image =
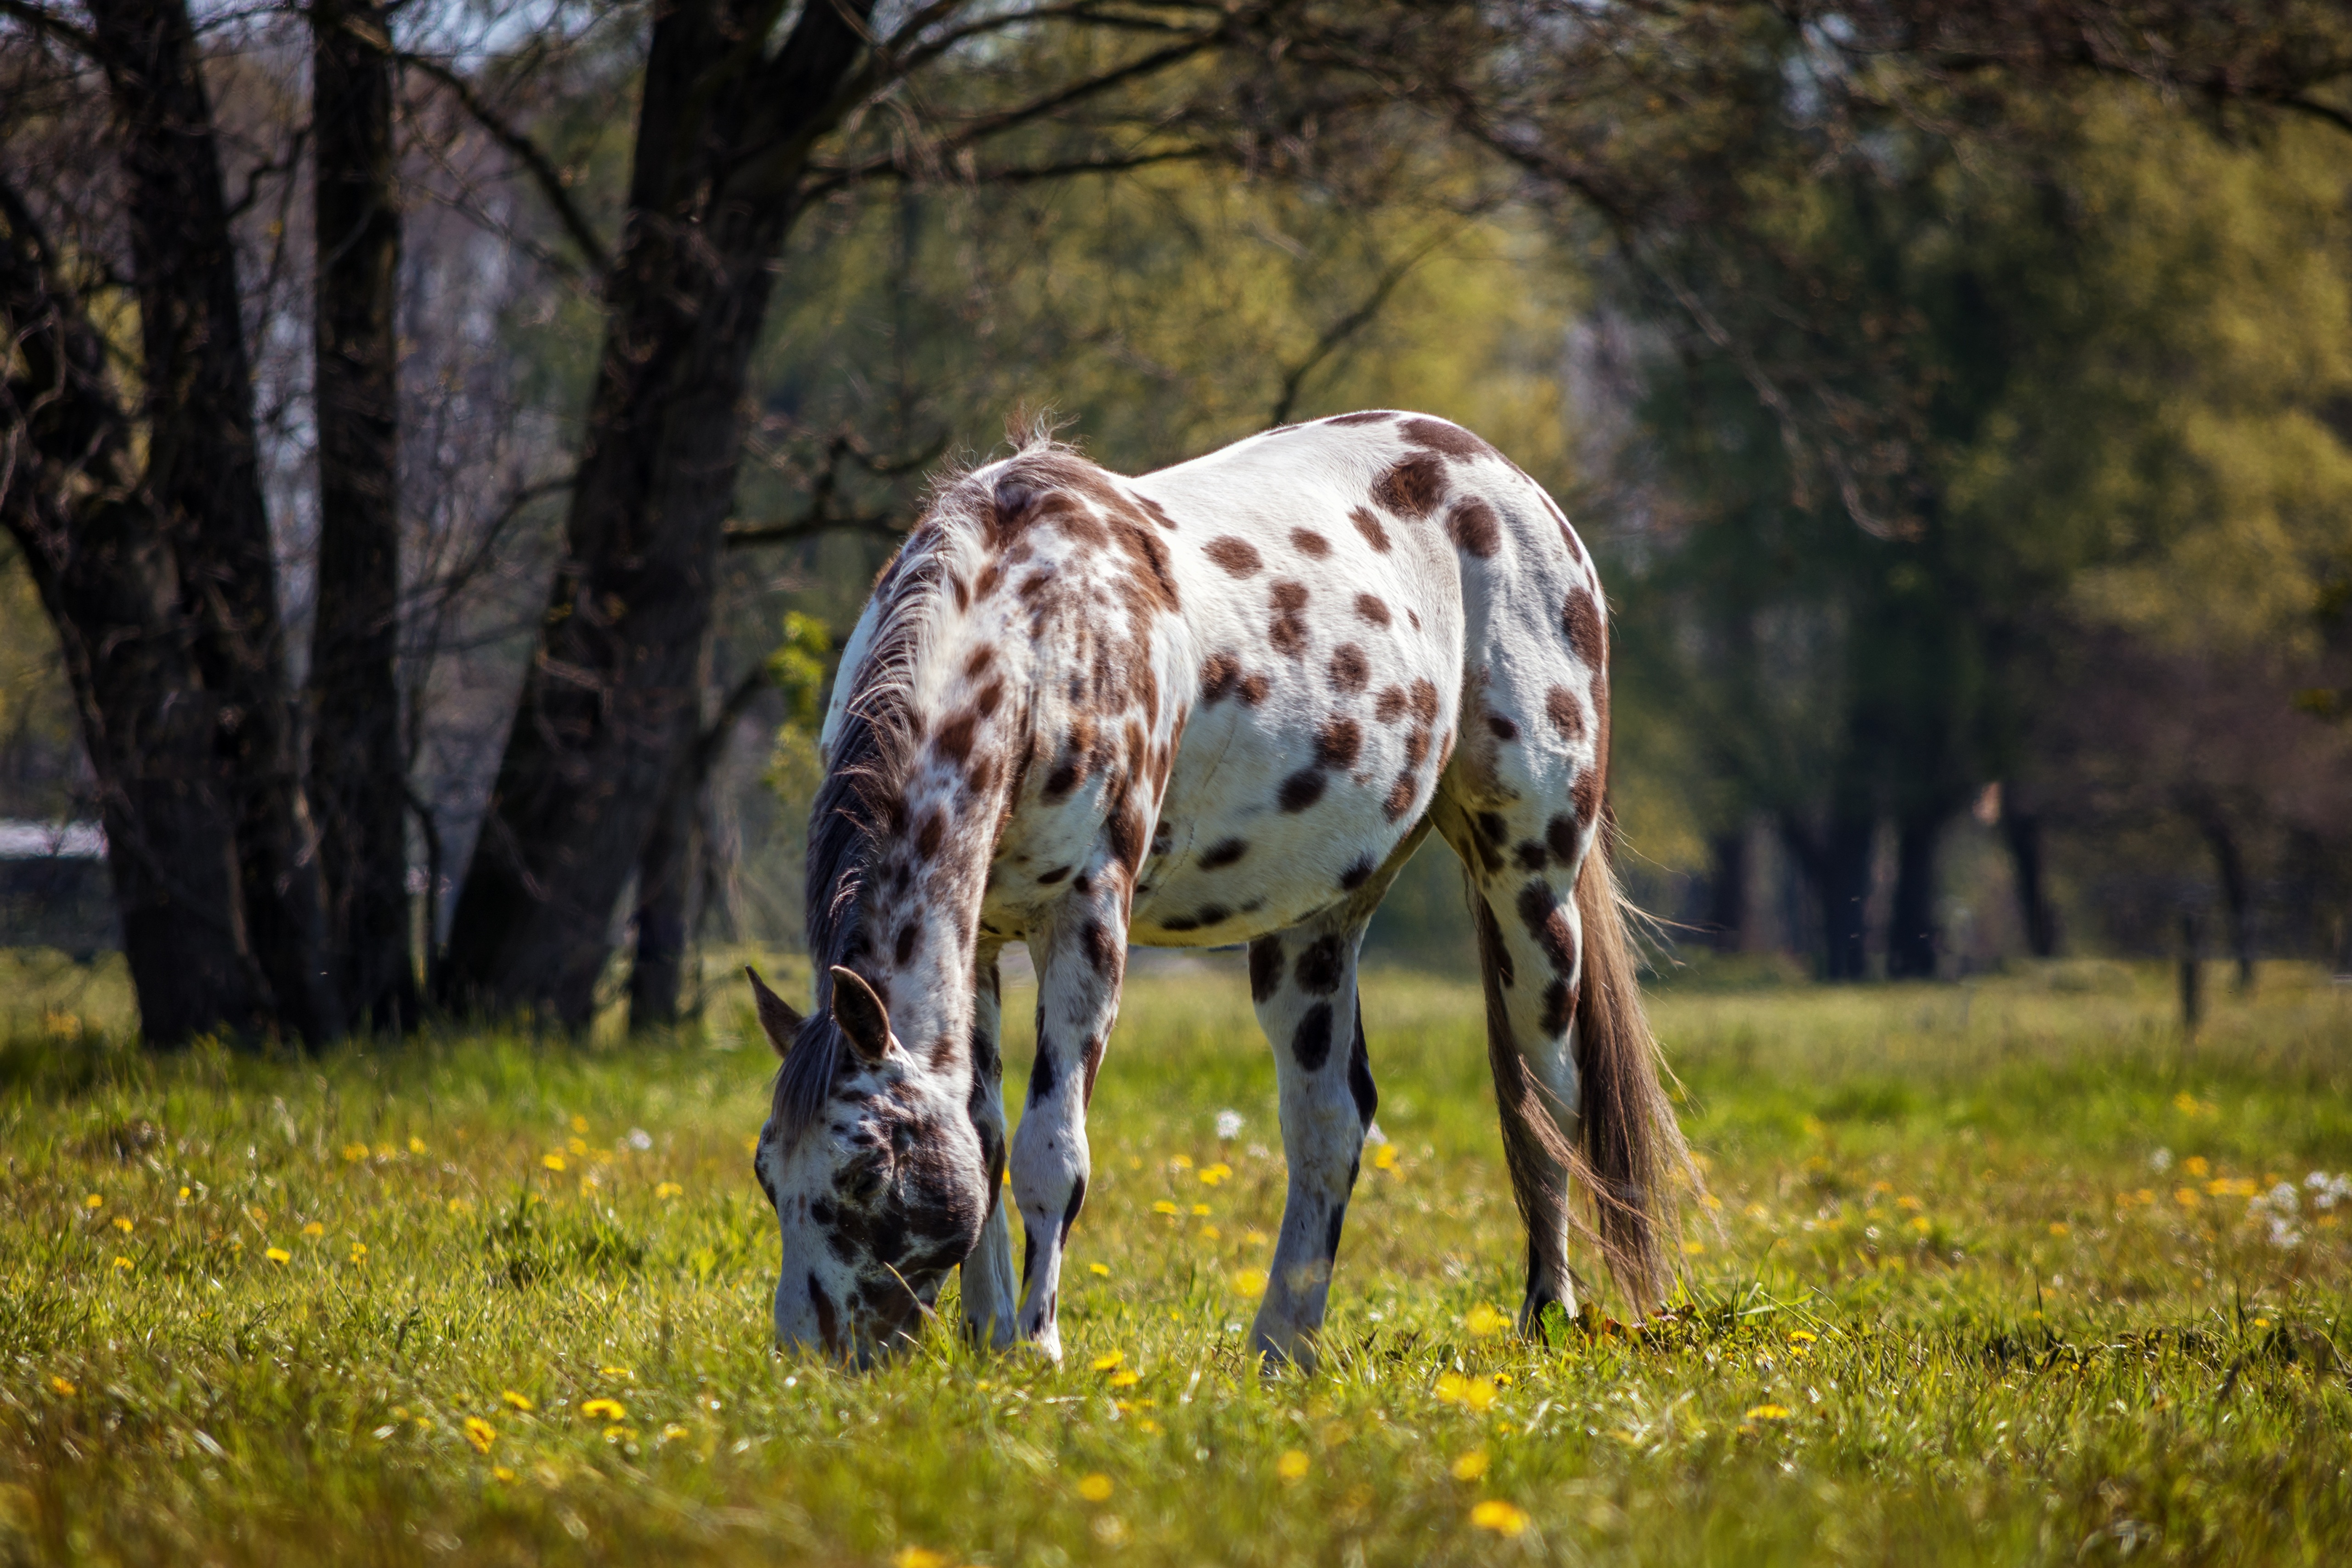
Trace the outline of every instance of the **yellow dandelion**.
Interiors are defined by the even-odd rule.
[[[583,1115],[574,1115],[570,1119],[569,1125],[574,1133],[583,1134],[589,1131],[590,1123]]]
[[[186,1185],[182,1185],[178,1190],[178,1199],[182,1202],[187,1201],[191,1195],[191,1189]]]
[[[1209,1205],[1202,1204],[1196,1204],[1192,1206],[1191,1212],[1194,1216],[1204,1217],[1211,1215],[1212,1210]]]
[[[1138,1420],[1137,1425],[1139,1432],[1148,1435],[1158,1435],[1163,1430],[1156,1420],[1147,1417]]]
[[[1090,1274],[1099,1277],[1108,1277],[1110,1271],[1107,1265],[1099,1262],[1092,1262],[1087,1267]]]
[[[1268,1282],[1268,1276],[1264,1269],[1250,1268],[1238,1271],[1234,1275],[1232,1282],[1235,1293],[1246,1299],[1255,1299],[1263,1296]]]
[[[1168,1215],[1174,1215],[1181,1212],[1175,1204],[1167,1200],[1158,1200],[1152,1205],[1154,1213]]]
[[[1140,1382],[1140,1374],[1129,1369],[1115,1373],[1108,1381],[1108,1386],[1116,1388],[1130,1387]]]
[[[1097,1503],[1108,1500],[1113,1493],[1114,1484],[1108,1475],[1096,1471],[1087,1475],[1079,1480],[1076,1486],[1077,1494],[1086,1500]]]
[[[2192,1208],[2199,1206],[2202,1201],[2202,1196],[2195,1188],[2185,1186],[2177,1188],[2173,1195],[2175,1201],[2180,1207]]]
[[[529,1397],[515,1390],[508,1389],[503,1391],[500,1397],[508,1405],[520,1412],[530,1413],[534,1411],[536,1405]]]
[[[664,1426],[659,1436],[659,1442],[667,1443],[690,1436],[690,1428],[680,1423],[668,1423]]]
[[[2183,1173],[2189,1176],[2200,1179],[2209,1175],[2210,1171],[2210,1162],[2203,1156],[2191,1156],[2182,1162],[2181,1166]]]
[[[1490,1460],[1487,1452],[1481,1448],[1472,1450],[1462,1455],[1451,1466],[1451,1473],[1457,1480],[1475,1481],[1484,1477],[1489,1469]]]
[[[633,1379],[634,1375],[633,1368],[618,1365],[604,1365],[598,1368],[599,1374],[609,1378]]]
[[[496,1429],[478,1416],[467,1416],[463,1423],[463,1430],[467,1440],[479,1453],[488,1454],[498,1436]]]
[[[587,1154],[588,1147],[583,1139],[576,1136],[567,1140],[566,1147],[570,1153],[576,1156]]]
[[[1932,1230],[1932,1222],[1923,1215],[1918,1215],[1907,1222],[1908,1227],[1919,1234],[1925,1235]]]
[[[1092,1363],[1092,1369],[1097,1372],[1107,1372],[1118,1367],[1123,1360],[1123,1352],[1114,1350],[1094,1359]]]
[[[1497,1394],[1497,1385],[1490,1379],[1481,1376],[1469,1376],[1449,1372],[1439,1376],[1435,1387],[1435,1397],[1442,1403],[1459,1403],[1475,1413],[1482,1413],[1493,1405]]]
[[[134,1228],[133,1223],[130,1218],[123,1216],[117,1216],[111,1222],[114,1227],[122,1232],[128,1234]]]
[[[1787,1420],[1791,1413],[1786,1406],[1776,1404],[1764,1404],[1750,1408],[1744,1413],[1743,1419],[1750,1421],[1764,1420]]]
[[[1199,1172],[1197,1176],[1202,1184],[1214,1187],[1231,1177],[1233,1172],[1228,1164],[1221,1161]]]
[[[658,1184],[655,1189],[655,1194],[657,1199],[670,1199],[682,1195],[683,1188],[678,1183],[665,1181]]]
[[[307,1237],[318,1237],[323,1236],[325,1228],[322,1223],[314,1221],[307,1224],[301,1227],[301,1234]]]
[[[1695,1239],[1685,1239],[1682,1245],[1682,1250],[1688,1256],[1700,1256],[1705,1253],[1706,1247],[1704,1242]]]
[[[1174,1156],[1171,1163],[1173,1167],[1180,1170],[1192,1170],[1194,1166],[1194,1163],[1190,1156],[1181,1153]]]
[[[516,1479],[516,1472],[508,1467],[500,1466],[494,1466],[491,1472],[494,1479],[501,1482],[511,1483]]]
[[[566,1162],[563,1153],[551,1152],[541,1156],[540,1163],[546,1170],[556,1173],[562,1173],[566,1168]]]
[[[272,1247],[265,1250],[265,1258],[270,1262],[281,1265],[290,1263],[290,1253],[281,1248]]]
[[[369,1148],[364,1142],[355,1142],[344,1144],[340,1150],[341,1157],[347,1163],[354,1163],[363,1161],[368,1157]]]
[[[1215,1241],[1221,1239],[1222,1234],[1219,1228],[1213,1225],[1202,1226],[1198,1234],[1201,1238],[1207,1241]]]
[[[892,1560],[893,1568],[950,1568],[952,1559],[947,1554],[929,1548],[910,1545],[900,1550]]]
[[[1515,1538],[1524,1531],[1530,1521],[1529,1515],[1511,1503],[1498,1499],[1487,1499],[1475,1505],[1470,1512],[1470,1522],[1474,1527],[1493,1531],[1507,1538]]]
[[[1511,1318],[1487,1303],[1481,1302],[1473,1307],[1465,1319],[1465,1326],[1474,1336],[1484,1338],[1500,1332],[1511,1325]]]
[[[2065,1222],[2052,1222],[2048,1227],[2048,1234],[2054,1237],[2064,1237],[2070,1234],[2070,1227]]]
[[[352,1246],[348,1260],[353,1264],[364,1263],[368,1256],[369,1248],[365,1243],[354,1241]]]
[[[447,1204],[447,1212],[454,1215],[471,1212],[474,1205],[470,1200],[463,1197],[452,1197]]]
[[[1807,1345],[1815,1342],[1818,1337],[1813,1331],[1800,1329],[1791,1331],[1789,1336],[1790,1342],[1793,1345]]]
[[[1399,1156],[1396,1148],[1393,1144],[1384,1142],[1375,1147],[1370,1161],[1372,1167],[1377,1171],[1392,1171],[1397,1167]]]
[[[1924,1207],[1922,1201],[1914,1195],[1906,1194],[1896,1199],[1896,1206],[1907,1211],[1919,1211]]]
[[[101,1194],[90,1194],[83,1201],[86,1207],[91,1210],[95,1210],[103,1206],[106,1200]]]
[[[122,1256],[117,1256],[112,1260],[112,1268],[118,1270],[127,1271],[132,1269],[133,1265],[131,1259]]]
[[[1275,1468],[1277,1477],[1287,1483],[1302,1479],[1307,1473],[1310,1466],[1308,1456],[1302,1450],[1293,1449],[1285,1452],[1277,1458]]]
[[[51,1386],[58,1394],[68,1397],[74,1396],[78,1392],[77,1385],[61,1374],[53,1374],[50,1380]]]
[[[592,1418],[603,1418],[616,1422],[623,1420],[626,1415],[625,1407],[617,1401],[608,1397],[599,1397],[583,1402],[580,1406],[582,1414]]]

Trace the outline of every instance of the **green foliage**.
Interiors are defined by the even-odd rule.
[[[725,1010],[707,1038],[616,1049],[492,1035],[273,1062],[207,1049],[157,1061],[55,1020],[16,1047],[51,1065],[0,1085],[10,1158],[0,1194],[0,1549],[16,1560],[262,1563],[448,1554],[488,1563],[795,1560],[865,1563],[1150,1563],[2331,1562],[2352,1525],[2348,1204],[2287,1209],[2268,1187],[2352,1163],[2352,997],[2283,974],[2255,1005],[2227,999],[2193,1050],[2173,1035],[2160,973],[2074,966],[1966,987],[1664,993],[1653,999],[1720,1210],[1695,1230],[1687,1296],[1648,1328],[1559,1324],[1548,1347],[1511,1337],[1521,1245],[1496,1143],[1475,985],[1375,970],[1364,983],[1383,1132],[1350,1205],[1323,1373],[1261,1381],[1242,1341],[1285,1187],[1273,1070],[1235,962],[1135,977],[1090,1117],[1095,1173],[1062,1296],[1067,1363],[973,1354],[942,1323],[903,1362],[856,1377],[769,1349],[774,1226],[744,1164],[772,1064],[746,1007]],[[1017,1086],[1030,1007],[1006,1005]],[[58,1013],[63,974],[25,1003]]]
[[[783,617],[782,640],[768,658],[768,678],[783,700],[786,721],[806,731],[815,731],[822,722],[828,688],[829,660],[833,648],[829,630],[822,621],[797,611],[787,611]]]

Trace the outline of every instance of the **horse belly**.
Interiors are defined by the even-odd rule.
[[[1337,701],[1319,672],[1270,670],[1258,701],[1245,702],[1238,692],[1196,705],[1187,723],[1130,918],[1130,940],[1142,946],[1222,946],[1285,929],[1355,895],[1411,831],[1427,805],[1452,741],[1459,698],[1459,674],[1446,676],[1440,648],[1423,656],[1392,664],[1363,691]]]

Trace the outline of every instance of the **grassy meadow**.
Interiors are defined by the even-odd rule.
[[[801,1562],[929,1568],[964,1563],[2341,1563],[2352,1535],[2352,990],[2278,965],[2184,1043],[2161,973],[2086,963],[1941,987],[1664,986],[1653,999],[1714,1198],[1692,1214],[1685,1296],[1636,1332],[1599,1315],[1543,1346],[1513,1338],[1520,1245],[1494,1130],[1474,985],[1395,970],[1363,986],[1384,1131],[1349,1219],[1321,1373],[1263,1380],[1243,1344],[1284,1186],[1270,1067],[1237,973],[1221,962],[1135,978],[1090,1119],[1097,1169],[1063,1294],[1066,1364],[973,1354],[938,1325],[915,1354],[866,1376],[777,1358],[768,1341],[775,1235],[747,1164],[772,1060],[729,990],[708,1031],[655,1043],[478,1036],[278,1059],[207,1049],[154,1061],[121,1047],[120,975],[0,963],[0,1561],[142,1563]],[[1009,1081],[1024,1080],[1026,997],[1013,994]]]

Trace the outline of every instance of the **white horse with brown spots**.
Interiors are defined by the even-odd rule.
[[[1126,947],[1247,944],[1251,994],[1276,1058],[1289,1190],[1254,1342],[1267,1356],[1308,1364],[1375,1096],[1355,977],[1359,942],[1394,874],[1433,826],[1467,868],[1507,1163],[1528,1240],[1522,1330],[1535,1332],[1549,1304],[1575,1309],[1566,1249],[1572,1232],[1591,1236],[1636,1309],[1654,1303],[1670,1279],[1671,1184],[1688,1167],[1638,996],[1601,836],[1609,719],[1602,591],[1586,552],[1545,490],[1482,440],[1444,420],[1382,411],[1276,429],[1181,466],[1128,479],[1045,440],[946,483],[877,587],[845,649],[822,740],[828,770],[810,825],[807,933],[818,979],[806,1020],[752,976],[765,1028],[784,1060],[754,1162],[782,1229],[777,1339],[862,1362],[908,1331],[958,1265],[969,1331],[1058,1356],[1057,1282],[1090,1172],[1085,1110],[1117,1014]],[[1016,1273],[1000,1189],[1008,1152],[1001,1087],[999,950],[1024,939],[1039,970],[1036,1053],[1009,1169],[1027,1241]],[[1591,1207],[1589,1226],[1570,1205],[1571,1176]]]

